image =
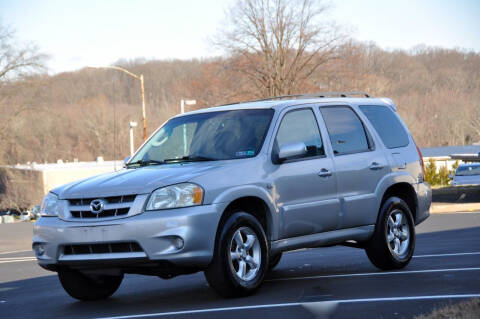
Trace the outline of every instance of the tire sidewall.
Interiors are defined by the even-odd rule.
[[[58,272],[58,277],[63,288],[73,298],[84,301],[92,301],[105,299],[112,295],[119,287],[123,279],[123,274],[116,276],[104,276],[98,280],[92,279],[78,271],[70,269],[66,267],[62,267]]]
[[[389,197],[382,206],[381,215],[382,223],[377,226],[381,226],[381,240],[383,240],[385,252],[388,256],[391,262],[397,266],[402,267],[408,263],[411,259],[413,255],[415,247],[415,227],[412,215],[410,210],[407,204],[401,199],[397,197]],[[399,257],[393,253],[389,244],[387,241],[388,233],[388,219],[391,212],[396,209],[401,210],[404,214],[407,219],[410,235],[410,239],[409,243],[408,252],[404,257]]]

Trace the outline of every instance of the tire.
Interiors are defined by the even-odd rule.
[[[400,269],[405,267],[410,261],[413,255],[415,246],[415,228],[412,214],[407,204],[401,199],[397,197],[390,197],[382,205],[373,236],[367,244],[366,249],[366,253],[371,262],[377,267],[383,270]]]
[[[220,295],[227,298],[236,297],[241,297],[253,294],[260,286],[268,269],[268,247],[265,233],[261,225],[253,215],[243,212],[236,212],[227,219],[220,230],[215,247],[213,259],[211,263],[204,273],[209,285]]]
[[[112,295],[119,287],[123,279],[123,275],[113,276],[106,276],[106,275],[91,277],[85,275],[78,271],[67,268],[63,268],[58,271],[59,279],[65,291],[73,298],[84,301],[90,301],[106,299]]]
[[[278,264],[280,261],[282,257],[282,253],[281,252],[271,256],[270,255],[269,264],[269,270],[273,270]]]

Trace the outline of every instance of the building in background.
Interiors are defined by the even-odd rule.
[[[34,163],[20,164],[9,166],[0,166],[0,209],[12,208],[21,209],[28,208],[33,205],[40,204],[44,195],[54,188],[64,184],[89,177],[122,169],[123,165],[123,161],[104,161],[100,156],[97,161],[91,162],[64,162],[60,160],[56,163],[40,164]]]
[[[446,166],[449,171],[453,169],[454,164],[457,162],[459,164],[467,162],[480,162],[480,145],[468,145],[464,146],[452,146],[442,147],[422,148],[421,150],[425,164],[432,160],[436,163],[437,171],[442,167]]]

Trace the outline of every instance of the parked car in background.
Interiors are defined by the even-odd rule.
[[[422,155],[391,100],[384,98],[371,98],[365,93],[362,98],[353,98],[351,93],[323,94],[283,97],[202,109],[173,117],[154,133],[125,165],[123,170],[93,177],[58,187],[47,194],[42,203],[41,216],[34,226],[33,249],[41,267],[57,272],[62,286],[74,298],[82,300],[97,300],[107,298],[118,289],[126,273],[150,275],[168,279],[178,275],[203,271],[210,286],[224,297],[248,296],[259,288],[267,273],[278,264],[284,251],[341,244],[364,249],[369,259],[376,267],[386,270],[403,268],[411,261],[415,246],[415,227],[429,216],[431,190],[425,178]]]
[[[472,163],[470,164],[462,164],[457,167],[455,174],[452,181],[452,186],[463,185],[480,185],[480,163]]]
[[[18,217],[22,214],[20,212],[14,209],[9,209],[9,210],[2,212],[0,212],[0,216],[7,216]]]
[[[6,216],[10,215],[10,211],[8,210],[6,211],[0,211],[0,216]]]
[[[36,219],[39,217],[40,209],[40,205],[36,205],[31,208],[31,212],[33,215],[35,220]]]
[[[23,211],[20,216],[21,221],[29,221],[33,219],[34,219],[34,215],[29,211]]]
[[[20,216],[20,219],[23,221],[28,221],[37,219],[39,217],[40,205],[35,205],[29,210],[23,211]]]

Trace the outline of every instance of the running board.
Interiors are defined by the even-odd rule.
[[[373,234],[375,227],[374,225],[368,225],[359,227],[338,230],[314,234],[290,238],[273,241],[271,244],[271,248],[272,254],[280,252],[304,248],[312,248],[326,246],[331,246],[344,243],[351,240],[351,241],[362,242],[368,240]]]

